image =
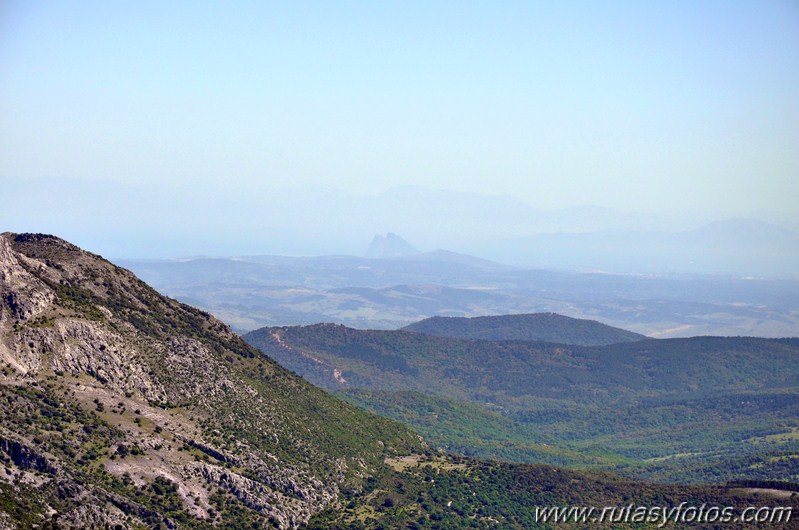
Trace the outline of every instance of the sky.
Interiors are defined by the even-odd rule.
[[[256,193],[296,188],[376,195],[401,185],[514,197],[536,208],[563,208],[589,204],[623,211],[664,213],[709,211],[723,216],[768,211],[799,217],[799,2],[775,1],[376,2],[138,2],[4,0],[0,5],[0,180],[35,183],[43,179],[82,179],[158,189],[224,188]]]

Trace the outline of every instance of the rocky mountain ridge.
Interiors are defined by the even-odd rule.
[[[374,236],[366,252],[366,257],[377,259],[396,258],[416,255],[421,252],[415,248],[401,237],[389,231],[384,237],[378,234]]]
[[[247,521],[264,526],[295,528],[319,511],[337,506],[344,491],[356,491],[382,466],[385,456],[421,448],[419,437],[395,423],[360,412],[337,401],[288,372],[246,344],[226,326],[208,314],[162,296],[127,271],[49,234],[0,234],[0,463],[0,497],[15,500],[8,506],[0,505],[0,528],[54,522],[63,527],[175,527],[188,520],[195,526]]]

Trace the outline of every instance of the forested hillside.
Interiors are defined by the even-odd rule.
[[[588,346],[630,342],[645,339],[644,335],[605,325],[593,320],[577,319],[551,313],[504,315],[466,318],[462,317],[432,317],[407,326],[401,329],[437,336],[498,341],[506,340],[550,342]]]
[[[792,480],[799,478],[799,339],[777,339],[704,337],[639,341],[592,347],[537,342],[472,340],[430,336],[406,331],[365,331],[327,324],[301,327],[267,328],[245,335],[245,339],[292,370],[364,408],[410,424],[436,446],[467,455],[618,470],[634,476],[666,481],[715,482],[744,478]]]

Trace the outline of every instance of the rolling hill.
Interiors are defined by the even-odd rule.
[[[763,339],[747,337],[698,337],[686,339],[651,339],[601,346],[588,346],[522,341],[491,341],[431,336],[407,331],[356,330],[330,323],[311,326],[265,328],[245,335],[245,339],[291,370],[367,409],[408,423],[420,431],[432,444],[468,455],[521,461],[604,467],[640,477],[677,482],[724,481],[745,478],[799,480],[799,368],[799,339]]]
[[[435,251],[398,258],[372,259],[347,256],[290,257],[284,256],[243,256],[232,258],[197,258],[154,260],[127,260],[119,262],[162,293],[208,311],[240,331],[249,331],[264,327],[334,322],[361,329],[398,329],[432,316],[456,317],[551,312],[596,321],[658,338],[740,334],[775,338],[799,335],[799,281],[733,277],[584,273],[518,269],[447,251]]]
[[[497,341],[509,340],[520,341],[536,341],[591,346],[605,345],[624,342],[630,342],[645,339],[644,335],[605,325],[596,321],[572,318],[552,313],[538,313],[533,314],[489,316],[467,318],[463,317],[432,317],[402,328],[406,331],[412,331],[436,336]]]

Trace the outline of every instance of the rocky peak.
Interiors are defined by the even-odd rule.
[[[417,249],[397,234],[390,232],[383,236],[376,233],[367,251],[366,256],[370,258],[395,258],[415,255],[420,253]]]

